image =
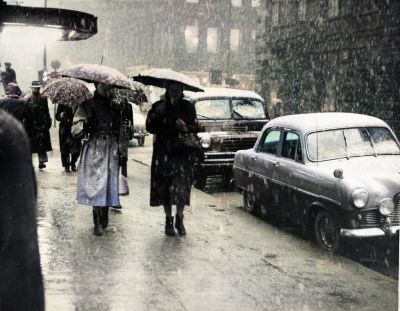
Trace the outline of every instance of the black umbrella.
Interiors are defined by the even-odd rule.
[[[136,76],[131,77],[136,81],[142,83],[146,85],[150,85],[162,88],[165,88],[169,83],[174,82],[183,85],[184,89],[189,91],[196,92],[203,92],[204,90],[196,83],[192,79],[185,75],[181,73],[174,71],[170,69],[160,68],[152,69],[143,72]]]

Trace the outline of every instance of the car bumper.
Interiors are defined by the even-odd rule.
[[[390,226],[392,227],[380,228],[373,228],[351,229],[341,229],[339,234],[343,237],[350,238],[367,238],[372,237],[391,236],[399,233],[400,229],[400,226]]]

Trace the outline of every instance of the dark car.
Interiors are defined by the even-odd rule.
[[[383,120],[364,115],[345,113],[320,113],[293,115],[276,118],[268,123],[253,148],[236,153],[234,167],[234,184],[243,192],[244,206],[250,213],[258,210],[264,215],[277,214],[280,218],[302,227],[305,233],[310,228],[320,246],[327,250],[334,251],[338,250],[344,238],[364,238],[397,235],[400,227],[400,145],[392,130]]]
[[[198,120],[201,126],[201,131],[198,135],[205,153],[204,161],[197,168],[195,186],[200,189],[204,188],[206,181],[208,175],[223,175],[226,183],[229,183],[232,177],[232,168],[236,151],[243,149],[247,149],[253,146],[261,130],[269,119],[263,99],[259,95],[254,92],[234,89],[220,88],[206,88],[204,92],[199,93],[185,92],[185,98],[194,103],[196,110]]]

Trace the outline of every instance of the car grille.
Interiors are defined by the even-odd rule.
[[[245,138],[234,138],[224,139],[221,143],[221,151],[224,152],[236,152],[237,150],[241,150],[253,148],[257,138],[255,137],[249,137]]]
[[[364,214],[364,219],[365,221],[362,227],[370,227],[383,226],[385,222],[385,216],[381,215],[378,209],[377,210],[369,211],[368,212]],[[400,225],[400,194],[399,194],[395,196],[394,204],[395,202],[395,207],[394,211],[389,217],[390,220],[392,225]]]

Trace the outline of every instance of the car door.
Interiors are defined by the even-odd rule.
[[[278,195],[278,188],[276,184],[275,177],[274,163],[279,159],[278,157],[281,141],[281,128],[270,128],[265,131],[256,149],[256,153],[252,157],[254,177],[254,184],[256,199],[260,205],[262,213],[273,212],[275,207],[279,200]]]
[[[300,224],[302,215],[301,204],[299,204],[300,196],[298,192],[298,172],[304,166],[303,161],[303,156],[301,140],[300,136],[297,132],[290,129],[284,129],[282,137],[282,147],[279,159],[273,163],[274,169],[274,175],[278,186],[279,184],[279,209],[283,218],[288,219],[297,224]]]

